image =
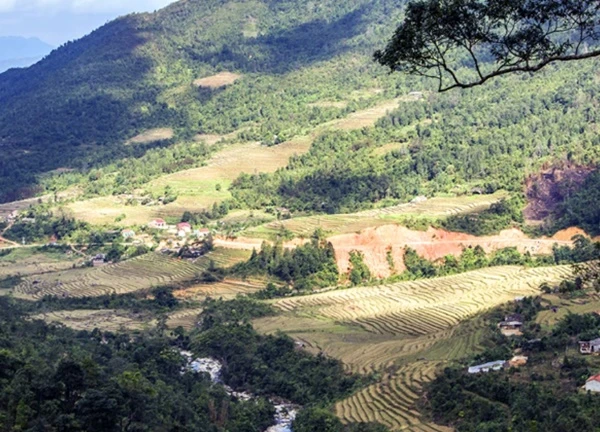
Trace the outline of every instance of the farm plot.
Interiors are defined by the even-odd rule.
[[[386,208],[370,210],[351,214],[323,215],[303,217],[273,222],[246,231],[244,235],[250,237],[270,238],[277,235],[283,229],[289,230],[298,237],[309,237],[315,230],[319,228],[332,235],[358,232],[367,228],[385,225],[395,222],[400,223],[408,218],[419,218],[438,219],[460,214],[478,212],[489,208],[492,204],[496,203],[507,195],[502,192],[491,195],[481,195],[465,197],[436,197],[420,203],[408,203]]]
[[[567,266],[527,269],[516,266],[507,266],[481,270],[443,278],[405,282],[396,284],[335,291],[310,296],[285,299],[276,302],[275,306],[285,311],[306,310],[313,316],[345,324],[356,325],[371,333],[379,334],[419,336],[435,333],[452,327],[482,311],[510,300],[517,296],[530,295],[539,292],[539,286],[545,282],[558,282],[571,274],[571,268]]]
[[[28,299],[38,299],[44,296],[52,295],[62,297],[90,297],[113,294],[124,294],[160,286],[173,284],[191,280],[208,267],[210,260],[214,261],[217,266],[229,266],[244,259],[247,253],[239,251],[229,251],[219,249],[193,262],[186,261],[155,253],[149,254],[120,263],[98,268],[92,268],[74,269],[62,272],[57,272],[25,278],[23,282],[14,289],[15,296]]]
[[[6,255],[0,257],[0,279],[18,276],[24,276],[47,273],[70,269],[75,264],[80,262],[80,257],[69,255],[63,253],[39,252],[31,248],[14,248]]]
[[[97,328],[102,331],[106,331],[115,332],[123,329],[132,330],[139,330],[156,325],[156,320],[151,319],[141,314],[135,314],[128,311],[116,310],[75,310],[73,311],[59,311],[31,316],[30,319],[35,320],[42,320],[48,323],[56,323],[64,325],[75,330],[82,331],[84,330],[91,331]]]
[[[570,266],[529,269],[515,266],[507,266],[482,270],[449,277],[370,287],[360,287],[274,301],[273,305],[282,311],[279,316],[255,320],[254,324],[261,332],[270,333],[280,329],[302,343],[304,348],[312,352],[321,352],[341,360],[349,371],[361,373],[380,373],[382,377],[378,382],[362,390],[336,405],[336,414],[345,422],[380,422],[395,430],[439,432],[450,430],[428,422],[418,411],[417,402],[422,395],[422,386],[433,379],[435,375],[447,362],[464,358],[480,351],[486,324],[477,314],[511,300],[516,296],[537,294],[543,282],[555,283],[572,274]]]

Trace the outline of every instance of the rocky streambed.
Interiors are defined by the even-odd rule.
[[[212,358],[200,358],[194,359],[191,352],[184,351],[180,353],[188,360],[188,369],[196,373],[208,373],[213,383],[221,384],[229,395],[241,400],[248,401],[256,398],[256,396],[247,392],[237,392],[222,382],[221,374],[223,367],[221,362]],[[296,417],[298,410],[298,406],[283,400],[277,400],[269,399],[276,409],[276,413],[274,418],[275,424],[267,429],[265,432],[293,432],[292,425]]]

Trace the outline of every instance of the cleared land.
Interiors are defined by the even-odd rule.
[[[217,249],[213,252],[193,262],[177,259],[157,253],[147,254],[127,261],[98,268],[81,268],[27,277],[13,290],[16,297],[35,300],[50,295],[61,297],[91,297],[112,294],[124,294],[160,286],[169,285],[191,280],[208,267],[211,260],[218,266],[227,267],[248,258],[248,254],[244,251],[237,251]]]
[[[304,344],[305,348],[313,352],[322,352],[342,360],[349,370],[362,373],[379,372],[383,376],[378,382],[337,404],[336,411],[343,421],[378,421],[395,430],[426,431],[444,431],[448,429],[427,422],[418,411],[416,403],[421,396],[422,385],[431,380],[446,362],[462,358],[479,350],[485,324],[476,315],[488,309],[512,300],[517,296],[538,294],[541,283],[556,283],[572,274],[569,266],[530,269],[514,266],[506,266],[476,271],[449,277],[370,287],[363,287],[334,291],[303,297],[286,298],[272,303],[283,312],[279,316],[255,320],[255,325],[261,332],[270,333],[280,329]]]
[[[145,188],[160,194],[168,184],[179,197],[176,201],[165,206],[127,206],[124,199],[116,197],[102,197],[73,203],[69,207],[76,218],[96,225],[111,224],[122,214],[127,217],[119,223],[124,226],[144,225],[154,218],[179,217],[186,211],[200,211],[210,207],[213,203],[228,199],[231,195],[228,189],[231,184],[240,174],[269,173],[286,166],[291,156],[307,152],[311,144],[311,140],[305,137],[284,143],[275,147],[263,146],[257,143],[240,144],[229,146],[214,155],[206,166],[183,171],[156,179]]]
[[[228,72],[222,72],[211,76],[202,78],[194,81],[194,85],[200,87],[214,89],[221,88],[230,85],[234,83],[242,77],[242,75],[234,73]]]
[[[247,230],[244,235],[249,237],[268,238],[274,237],[284,228],[290,231],[297,237],[309,237],[319,227],[329,234],[333,235],[358,232],[369,227],[375,227],[396,222],[400,223],[408,218],[418,218],[437,219],[459,214],[479,212],[489,208],[493,204],[506,197],[506,193],[500,192],[492,195],[480,195],[460,197],[436,197],[420,203],[407,203],[385,208],[370,210],[351,214],[323,215],[294,218],[288,220],[278,221]]]
[[[0,279],[9,277],[34,275],[53,272],[72,268],[74,264],[80,263],[81,257],[71,253],[55,252],[40,252],[30,248],[15,248],[7,255],[0,257]]]
[[[173,129],[169,128],[159,128],[146,131],[134,137],[127,141],[127,144],[147,144],[159,141],[166,140],[170,139],[174,137],[174,133]]]
[[[555,244],[572,246],[572,236],[579,234],[585,235],[584,231],[571,229],[559,233],[551,238],[530,238],[518,229],[510,229],[502,231],[497,235],[477,237],[472,235],[431,228],[426,231],[415,231],[399,225],[387,225],[374,228],[368,228],[356,234],[345,234],[328,238],[335,248],[338,265],[342,272],[350,267],[349,259],[351,251],[359,251],[364,254],[365,262],[377,277],[384,278],[392,274],[388,260],[388,253],[393,257],[395,270],[400,273],[405,269],[404,260],[404,251],[407,246],[415,250],[419,255],[429,260],[434,261],[449,255],[459,256],[466,247],[480,246],[488,253],[507,247],[516,247],[519,252],[535,255],[544,255],[552,253],[552,248]]]

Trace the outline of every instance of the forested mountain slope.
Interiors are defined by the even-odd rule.
[[[121,148],[126,139],[151,127],[173,127],[179,139],[200,132],[226,133],[258,120],[274,124],[263,133],[271,136],[285,131],[288,125],[280,125],[282,118],[296,115],[286,105],[317,92],[331,97],[339,88],[352,89],[378,69],[367,60],[375,48],[389,36],[400,11],[399,2],[390,0],[367,0],[307,2],[296,0],[274,1],[183,0],[155,13],[130,15],[111,22],[80,40],[62,46],[41,62],[26,70],[13,70],[0,75],[0,144],[4,157],[0,163],[0,196],[7,200],[32,192],[17,188],[35,185],[34,175],[61,167],[82,168],[131,155]],[[247,78],[226,91],[199,89],[192,84],[195,80],[225,70],[242,74]],[[281,85],[289,75],[344,56],[344,60],[296,79],[302,86],[290,82],[287,90]],[[310,124],[313,113],[305,113],[295,124]]]

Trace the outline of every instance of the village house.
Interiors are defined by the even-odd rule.
[[[496,371],[504,369],[507,365],[507,362],[503,360],[496,361],[487,363],[481,365],[473,366],[468,368],[468,373],[471,374],[486,373],[492,371]]]
[[[103,254],[98,254],[92,259],[92,263],[93,267],[101,267],[106,265],[106,256]]]
[[[168,227],[166,223],[163,219],[157,218],[159,219],[155,219],[149,223],[149,227],[155,229],[167,229]]]
[[[121,234],[124,239],[127,239],[135,237],[135,233],[133,230],[129,229],[126,229],[122,231]]]
[[[596,375],[591,377],[586,381],[584,388],[587,391],[596,392],[600,392],[600,375]]]
[[[210,233],[210,230],[207,228],[200,228],[202,229],[195,230],[194,233],[198,239],[202,239],[207,237]]]
[[[187,234],[192,232],[192,227],[190,223],[186,222],[182,222],[178,224],[177,225],[177,232],[182,231]]]
[[[504,321],[500,322],[498,326],[502,334],[506,336],[517,336],[522,335],[523,319],[522,315],[518,314],[513,314],[505,316]]]
[[[600,338],[599,338],[589,341],[579,341],[580,351],[581,354],[596,354],[600,353]]]

